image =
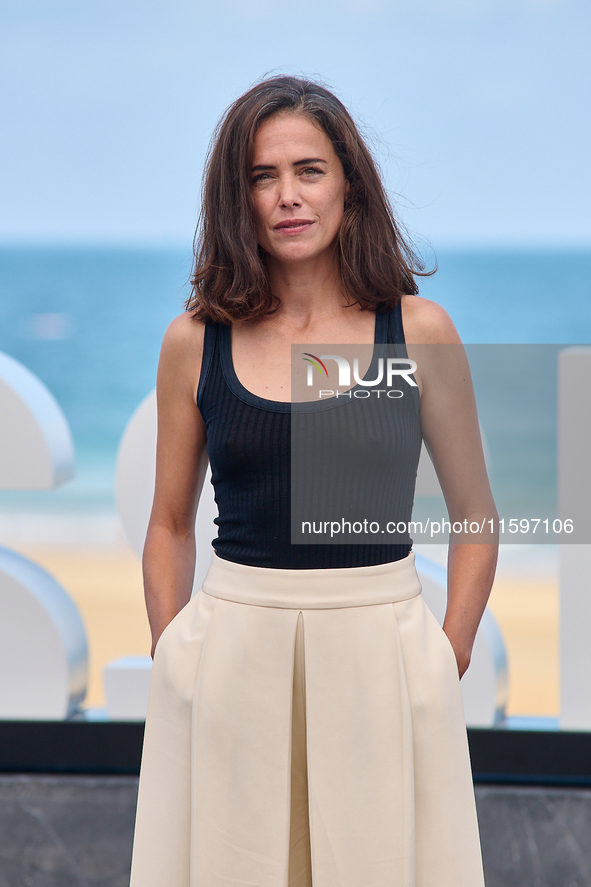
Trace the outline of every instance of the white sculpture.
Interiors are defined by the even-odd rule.
[[[151,656],[127,656],[110,662],[103,668],[107,715],[109,720],[140,721],[145,720],[147,711],[152,663]]]
[[[76,606],[67,593],[50,574],[29,560],[14,552],[0,547],[0,719],[61,720],[75,713],[85,696],[87,680],[87,649],[85,631]]]
[[[0,719],[61,720],[73,714],[85,697],[88,666],[87,642],[83,624],[75,605],[65,590],[43,569],[29,560],[7,549],[0,548]],[[0,489],[52,489],[72,477],[74,472],[74,450],[68,423],[55,399],[36,376],[12,358],[0,352]]]
[[[74,477],[74,448],[67,420],[53,396],[40,380],[24,366],[0,351],[0,490],[32,490],[53,489]]]

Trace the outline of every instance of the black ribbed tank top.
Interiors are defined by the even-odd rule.
[[[197,403],[205,424],[215,499],[220,513],[216,520],[218,535],[212,543],[218,557],[241,564],[278,569],[306,569],[358,567],[390,562],[407,557],[413,543],[407,533],[403,541],[391,544],[291,544],[291,458],[292,404],[260,398],[245,389],[237,378],[232,359],[230,325],[206,322],[203,355],[197,398]],[[397,516],[410,521],[422,437],[421,433],[417,389],[412,389],[412,407],[403,420],[383,430],[383,453],[389,456],[380,483],[380,496],[388,496],[397,503]],[[407,357],[399,302],[391,312],[376,313],[374,348],[374,359],[365,379],[375,378],[370,373],[375,365],[377,344],[398,345],[396,354]],[[347,409],[342,400],[337,409]]]

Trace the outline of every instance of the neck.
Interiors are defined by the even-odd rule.
[[[313,318],[333,314],[348,303],[343,292],[334,255],[326,257],[319,257],[311,263],[279,263],[268,255],[267,260],[271,290],[281,301],[281,306],[277,313],[291,318],[303,325],[307,325]]]

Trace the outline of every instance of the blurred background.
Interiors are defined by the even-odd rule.
[[[114,468],[118,444],[131,413],[154,386],[160,342],[167,323],[184,309],[202,170],[210,137],[223,108],[266,73],[292,73],[322,79],[351,109],[373,149],[398,212],[429,262],[438,261],[439,272],[421,284],[421,293],[449,310],[465,343],[591,343],[591,267],[589,53],[590,7],[581,0],[310,0],[290,6],[268,0],[203,2],[132,0],[5,1],[0,8],[0,70],[3,83],[3,134],[0,144],[0,348],[37,374],[58,400],[73,430],[77,457],[77,477],[54,492],[0,494],[0,544],[16,549],[49,569],[77,601],[90,639],[91,677],[87,706],[103,705],[102,664],[121,655],[150,652],[139,561],[126,542],[114,506]],[[558,711],[558,609],[557,552],[551,545],[504,546],[491,606],[501,624],[509,650],[511,677],[509,714],[554,717]],[[445,553],[430,545],[422,553],[441,560]]]

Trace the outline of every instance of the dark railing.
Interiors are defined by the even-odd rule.
[[[62,722],[0,721],[0,773],[139,774],[144,728],[143,722],[73,721]],[[551,730],[493,729],[468,728],[468,736],[475,783],[581,786],[591,786],[591,733]]]

